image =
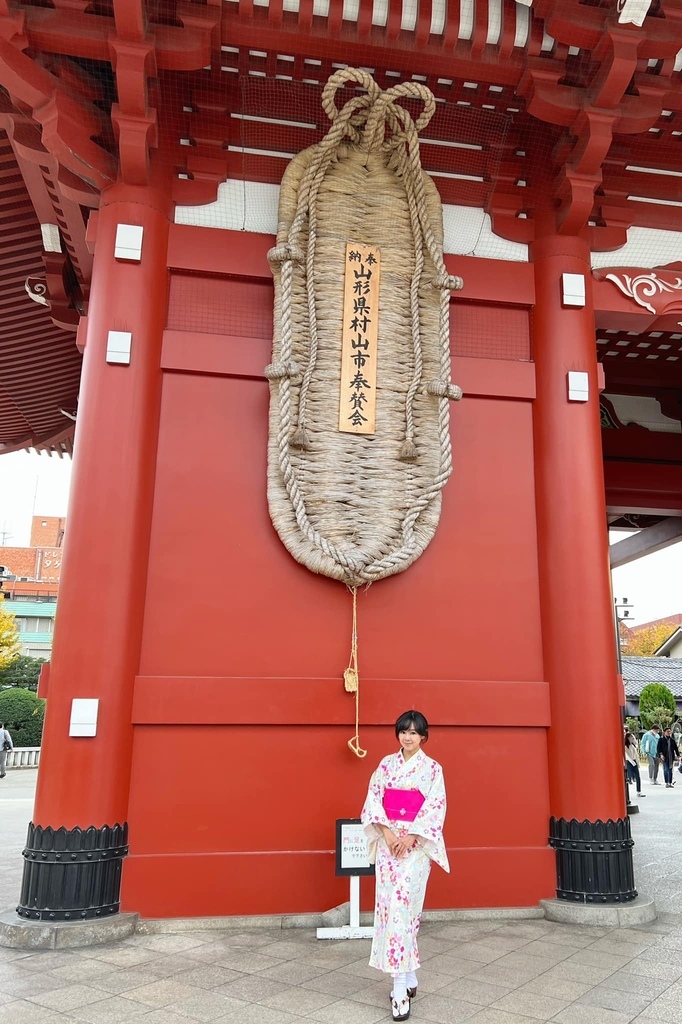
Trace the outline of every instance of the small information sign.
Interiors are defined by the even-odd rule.
[[[375,866],[369,862],[368,840],[364,833],[360,819],[336,819],[336,876],[371,875],[375,874]]]

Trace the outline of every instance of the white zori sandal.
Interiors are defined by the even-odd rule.
[[[393,1021],[406,1021],[410,1016],[410,998],[406,995],[402,1000],[398,1001],[393,997],[391,1001],[392,1017]]]

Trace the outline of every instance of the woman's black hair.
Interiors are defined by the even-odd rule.
[[[428,738],[428,732],[429,728],[427,720],[423,714],[415,710],[411,710],[403,713],[397,720],[395,726],[395,734],[398,739],[400,732],[407,731],[413,727],[419,736],[420,734],[425,742]]]

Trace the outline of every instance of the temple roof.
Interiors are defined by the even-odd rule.
[[[661,683],[667,686],[676,698],[682,698],[682,658],[623,656],[622,661],[622,667],[625,692],[628,698],[639,697],[644,686],[650,683]]]
[[[210,203],[226,178],[278,184],[292,154],[319,140],[329,124],[321,103],[323,85],[334,71],[349,64],[370,68],[381,89],[416,80],[430,86],[439,107],[422,141],[422,159],[446,203],[485,210],[498,237],[525,244],[534,238],[536,203],[551,195],[559,232],[588,231],[593,251],[612,252],[624,244],[631,226],[682,231],[679,170],[682,141],[682,6],[679,0],[477,0],[476,4],[441,0],[231,0],[203,3],[187,0],[6,0],[0,9],[0,257],[3,285],[0,343],[0,452],[29,446],[69,452],[76,409],[80,356],[74,342],[79,313],[87,311],[91,258],[84,240],[87,216],[113,182],[144,185],[152,162],[161,160],[173,170],[175,202],[190,206]],[[663,337],[656,329],[640,341],[601,326],[600,345],[605,366],[618,363],[627,388],[633,375],[680,375],[675,327]]]

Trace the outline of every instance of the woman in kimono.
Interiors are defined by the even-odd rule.
[[[395,733],[400,745],[399,751],[384,758],[372,776],[361,818],[370,846],[370,859],[376,863],[376,895],[374,929],[370,965],[393,976],[391,999],[393,1021],[406,1021],[410,1013],[410,1001],[417,993],[416,971],[420,965],[417,940],[426,888],[432,860],[449,873],[449,866],[442,833],[446,810],[446,799],[442,768],[420,749],[428,738],[428,723],[420,712],[412,710],[401,715],[395,724]]]

